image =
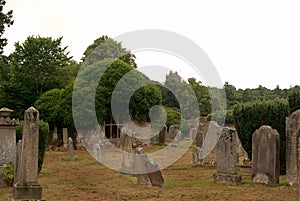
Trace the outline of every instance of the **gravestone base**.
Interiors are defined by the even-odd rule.
[[[31,183],[27,183],[25,184],[18,184],[14,186],[13,191],[13,196],[14,200],[18,201],[33,200],[42,200],[42,187],[37,183],[29,184]]]
[[[237,185],[241,185],[242,178],[241,175],[235,175],[227,174],[217,173],[213,175],[214,181],[216,183],[220,184]]]

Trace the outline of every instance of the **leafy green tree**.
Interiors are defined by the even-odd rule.
[[[298,86],[295,87],[290,89],[290,90],[288,98],[290,108],[290,112],[292,113],[297,110],[300,109],[300,87]]]
[[[37,37],[29,36],[22,45],[19,42],[15,43],[15,51],[10,55],[11,61],[9,69],[9,79],[3,88],[3,92],[6,97],[6,102],[9,107],[14,108],[22,119],[23,110],[33,105],[34,103],[42,93],[54,88],[58,88],[60,85],[59,75],[60,69],[68,65],[71,58],[66,51],[66,47],[61,47],[61,42],[62,38],[53,39],[50,37],[45,38],[38,36]]]
[[[13,11],[11,10],[6,13],[3,13],[3,7],[5,6],[6,2],[5,0],[0,0],[0,55],[4,54],[3,53],[3,49],[7,44],[7,39],[5,38],[3,38],[3,36],[5,29],[6,26],[9,27],[12,25],[13,25],[14,21],[12,19],[13,15]]]
[[[202,116],[206,116],[211,113],[211,101],[209,91],[207,87],[203,85],[201,81],[197,82],[195,78],[189,78],[188,81],[192,88],[195,94],[198,101],[199,106],[200,110],[200,115]]]
[[[119,59],[130,65],[135,68],[138,66],[135,62],[135,55],[131,54],[130,51],[129,51],[122,47],[122,46],[121,42],[118,42],[111,38],[106,35],[104,35],[94,40],[93,44],[89,45],[83,54],[84,55],[82,59],[84,61],[84,65],[86,66],[105,59]]]
[[[138,89],[132,96],[130,102],[130,112],[132,119],[137,120],[144,122],[149,122],[150,119],[148,114],[152,106],[157,105],[161,105],[162,98],[161,93],[158,87],[154,85],[147,85]]]
[[[285,162],[285,139],[286,123],[285,125],[286,118],[289,114],[289,107],[288,103],[286,99],[277,99],[273,100],[263,101],[258,100],[253,102],[249,102],[244,104],[239,104],[235,106],[233,111],[234,121],[235,128],[236,128],[243,146],[251,159],[252,153],[252,134],[263,125],[268,125],[277,130],[280,135],[280,155],[281,167],[284,168]]]

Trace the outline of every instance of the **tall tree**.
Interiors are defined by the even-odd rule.
[[[94,40],[93,44],[89,45],[83,54],[82,60],[84,61],[84,65],[86,66],[101,60],[106,59],[119,59],[130,65],[135,68],[138,66],[135,62],[135,58],[136,58],[134,54],[131,54],[131,52],[125,48],[123,48],[121,42],[117,42],[117,41],[111,38],[106,35],[104,35]]]
[[[60,76],[59,78],[60,69],[69,64],[71,58],[66,51],[66,47],[62,47],[61,42],[62,38],[52,39],[51,37],[29,36],[22,45],[19,42],[15,43],[15,51],[10,55],[11,61],[9,82],[5,88],[3,93],[6,95],[7,101],[13,103],[9,105],[18,113],[22,114],[23,110],[33,105],[34,103],[42,93],[54,88],[58,88],[60,84]],[[14,101],[21,101],[18,103],[14,103]]]
[[[3,53],[3,49],[7,44],[7,39],[5,38],[3,38],[3,36],[5,29],[6,26],[9,27],[12,25],[13,25],[14,21],[12,19],[13,15],[13,11],[11,10],[6,13],[3,13],[3,7],[5,6],[6,2],[5,0],[0,0],[0,55],[4,54]]]

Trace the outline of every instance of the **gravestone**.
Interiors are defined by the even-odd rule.
[[[179,130],[176,135],[172,142],[171,143],[171,147],[175,147],[179,146],[180,141],[182,136],[181,131]]]
[[[35,108],[31,107],[25,111],[24,120],[22,142],[22,146],[20,160],[19,158],[20,163],[18,166],[18,175],[15,183],[13,189],[13,200],[42,200],[42,188],[38,182],[38,151],[39,129],[38,125],[39,117],[39,112]]]
[[[251,178],[252,182],[257,183],[262,183],[274,186],[277,186],[279,182],[280,160],[280,136],[277,131],[269,126],[263,126],[254,132],[252,139],[252,169]]]
[[[0,150],[0,175],[2,174],[2,171],[7,163],[11,162],[16,163],[16,126],[18,125],[19,121],[14,119],[10,119],[10,113],[14,111],[7,108],[1,108],[0,111],[0,143],[1,141]],[[6,184],[4,180],[0,177],[0,188],[2,185],[2,187],[6,186]]]
[[[161,145],[165,145],[167,130],[167,126],[165,125],[164,124],[163,128],[159,133],[159,144]]]
[[[73,141],[71,137],[69,137],[68,140],[68,147],[70,155],[71,160],[75,160],[74,152],[74,148]]]
[[[22,145],[22,140],[19,140],[17,144],[16,155],[16,160],[14,174],[14,183],[16,183],[18,179],[18,175],[20,167],[19,168],[20,164],[21,155]]]
[[[66,150],[68,147],[68,129],[67,128],[63,128],[63,146]]]
[[[52,142],[53,142],[57,141],[58,137],[57,128],[58,127],[54,126],[54,129],[52,133]]]
[[[240,185],[242,180],[241,176],[237,174],[237,162],[238,154],[237,156],[236,134],[236,130],[231,128],[225,127],[222,130],[222,132],[217,144],[217,172],[214,176],[214,181],[217,183],[223,183],[233,185]]]
[[[300,110],[296,110],[298,111],[293,112],[290,116],[286,118],[286,180],[287,184],[291,185],[292,186],[296,186],[297,184],[297,165],[300,161],[297,161],[297,135],[299,135],[300,131]]]
[[[195,147],[193,150],[192,155],[193,163],[196,164],[204,164],[203,155],[203,150],[199,147]]]
[[[178,134],[179,129],[179,125],[175,124],[176,125],[171,125],[169,128],[169,136],[170,140],[173,140],[176,136],[177,132]]]
[[[197,129],[195,128],[191,128],[189,132],[189,136],[190,134],[189,138],[190,136],[191,140],[195,140],[195,139],[197,135]]]
[[[137,173],[140,173],[138,174],[137,175],[137,181],[139,185],[151,185],[149,176],[147,175],[149,174],[145,174],[146,170],[146,161],[148,160],[143,148],[139,147],[135,149],[135,154],[139,154],[141,156],[139,157],[135,157],[135,163],[134,167]]]
[[[163,187],[164,185],[164,180],[160,170],[157,164],[152,160],[147,160],[146,163],[146,167],[148,174],[149,177],[152,185],[153,186]]]
[[[133,153],[132,144],[132,137],[133,133],[132,130],[131,130],[124,127],[121,129],[120,138],[120,147],[123,152],[123,158],[120,171],[122,173],[127,173],[131,172],[132,169],[134,164],[132,153]]]
[[[99,163],[101,160],[101,148],[99,144],[94,144],[93,147],[93,155],[95,162],[95,163]]]

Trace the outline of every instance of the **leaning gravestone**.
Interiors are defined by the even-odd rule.
[[[148,174],[149,177],[152,185],[153,186],[163,187],[164,185],[164,180],[160,170],[157,164],[152,160],[147,160],[146,165],[146,167]]]
[[[68,146],[71,160],[75,160],[74,152],[74,148],[73,141],[71,137],[69,137],[68,140]]]
[[[143,148],[139,147],[135,149],[135,154],[139,154],[141,156],[139,157],[135,157],[135,163],[134,167],[137,173],[137,181],[139,185],[151,185],[149,176],[147,175],[149,174],[145,174],[146,170],[146,161],[148,160]]]
[[[280,136],[277,131],[269,126],[263,126],[254,132],[252,139],[252,169],[251,178],[252,182],[257,183],[262,183],[274,186],[277,186],[279,182],[280,160]]]
[[[38,125],[39,117],[39,112],[35,108],[31,107],[25,111],[24,120],[23,132],[22,143],[21,155],[19,159],[18,170],[17,178],[13,188],[13,199],[9,197],[9,200],[18,200],[22,201],[29,200],[42,200],[42,188],[38,182],[38,151],[39,129]]]
[[[214,176],[214,181],[217,183],[223,183],[233,185],[237,185],[241,184],[241,180],[242,180],[241,176],[237,174],[237,160],[238,154],[237,156],[236,134],[236,130],[231,128],[225,127],[222,130],[222,131],[221,135],[217,144],[217,172]]]
[[[161,145],[165,145],[167,131],[167,127],[165,124],[162,129],[159,133],[159,144]]]
[[[298,111],[293,112],[290,116],[286,118],[286,178],[287,184],[292,185],[297,185],[297,163],[300,163],[297,159],[297,140],[298,142],[297,136],[300,132],[300,110],[296,110]]]

